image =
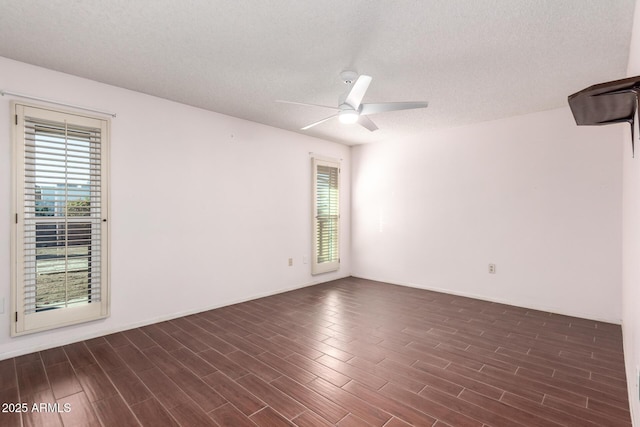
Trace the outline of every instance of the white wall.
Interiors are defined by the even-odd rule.
[[[10,339],[9,305],[10,297],[10,161],[11,155],[9,97],[0,98],[0,292],[0,299],[4,299],[4,314],[0,314],[0,359],[188,313],[349,275],[350,271],[350,180],[350,152],[349,147],[206,111],[9,60],[0,57],[0,88],[50,99],[117,112],[117,118],[112,120],[111,157],[111,256],[112,315],[106,320]],[[310,264],[302,264],[302,256],[311,256],[311,164],[309,152],[342,160],[342,266],[338,273],[310,276]],[[294,257],[294,267],[287,266],[288,257]]]
[[[565,314],[621,323],[621,125],[602,127],[577,127],[568,107],[559,109],[436,132],[410,140],[359,146],[352,151],[352,274],[357,276],[441,291]],[[488,274],[488,263],[497,264],[497,274]]]
[[[634,426],[640,426],[640,405],[637,370],[640,365],[640,311],[638,307],[640,300],[640,144],[636,127],[636,153],[635,158],[631,157],[630,133],[626,131],[623,138],[623,265],[623,292],[622,296],[623,332],[628,391],[632,418]],[[636,76],[640,74],[640,1],[636,6],[628,68],[628,76]]]

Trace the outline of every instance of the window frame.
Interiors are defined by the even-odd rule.
[[[319,157],[312,157],[312,239],[311,274],[315,275],[339,270],[340,266],[340,246],[341,242],[340,211],[340,201],[341,191],[340,184],[341,166],[339,160]],[[336,184],[337,192],[337,218],[335,218],[337,230],[337,236],[334,250],[336,255],[330,260],[326,262],[318,262],[318,226],[319,222],[318,215],[318,187],[317,183],[318,171],[318,166],[328,167],[337,169],[337,180]]]
[[[107,220],[109,216],[109,184],[110,120],[107,118],[22,102],[12,101],[10,105],[11,121],[12,165],[12,194],[11,273],[11,336],[13,337],[106,318],[110,315],[110,271],[109,264],[110,232]],[[90,235],[90,246],[99,245],[100,253],[98,262],[100,263],[100,297],[99,301],[51,310],[36,310],[28,313],[25,306],[25,261],[29,257],[24,254],[26,247],[24,232],[29,224],[37,228],[36,216],[27,220],[25,216],[25,200],[30,191],[25,184],[25,140],[25,117],[31,117],[37,120],[67,123],[74,126],[100,129],[99,168],[99,195],[100,210],[99,215],[88,215],[99,222],[99,241],[95,242],[93,231]],[[80,221],[72,215],[64,215],[60,217],[68,224]],[[90,251],[87,259],[90,265],[94,256]],[[65,177],[65,189],[68,184],[70,177]],[[68,239],[64,247],[70,247]],[[37,189],[35,195],[37,201]]]

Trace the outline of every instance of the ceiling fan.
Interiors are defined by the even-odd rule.
[[[363,104],[362,100],[373,78],[364,74],[359,76],[356,72],[350,71],[345,71],[340,74],[340,79],[349,86],[348,90],[339,98],[338,107],[334,107],[322,105],[280,100],[275,101],[277,102],[314,107],[328,108],[337,112],[330,116],[310,124],[301,128],[301,130],[306,130],[337,117],[341,123],[349,124],[358,123],[370,131],[376,131],[378,128],[372,120],[367,116],[374,114],[393,111],[409,109],[424,108],[428,106],[428,102],[397,102],[375,103],[367,103]]]

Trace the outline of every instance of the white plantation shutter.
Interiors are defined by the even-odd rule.
[[[15,313],[13,333],[18,334],[42,330],[108,316],[107,231],[106,215],[107,209],[107,167],[108,122],[104,120],[15,104],[16,119],[14,136],[16,171],[16,229],[14,235],[14,246],[16,263],[14,277]]]
[[[339,203],[339,195],[340,167],[339,163],[314,158],[312,162],[313,166],[313,213],[314,217],[312,266],[312,274],[316,274],[338,270],[340,261],[339,248],[339,222],[340,218]]]

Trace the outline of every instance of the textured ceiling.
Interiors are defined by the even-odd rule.
[[[567,95],[596,83],[625,77],[635,0],[383,0],[332,0],[314,1],[288,0],[108,0],[0,0],[0,56],[10,58],[249,120],[349,144],[388,140],[432,129],[462,125],[567,105]],[[332,114],[328,110],[274,103],[278,99],[334,105],[345,88],[337,76],[346,68],[374,77],[363,102],[430,101],[427,109],[393,112],[371,116],[381,130],[372,133],[356,125],[342,125],[335,119],[303,132],[298,128]]]

